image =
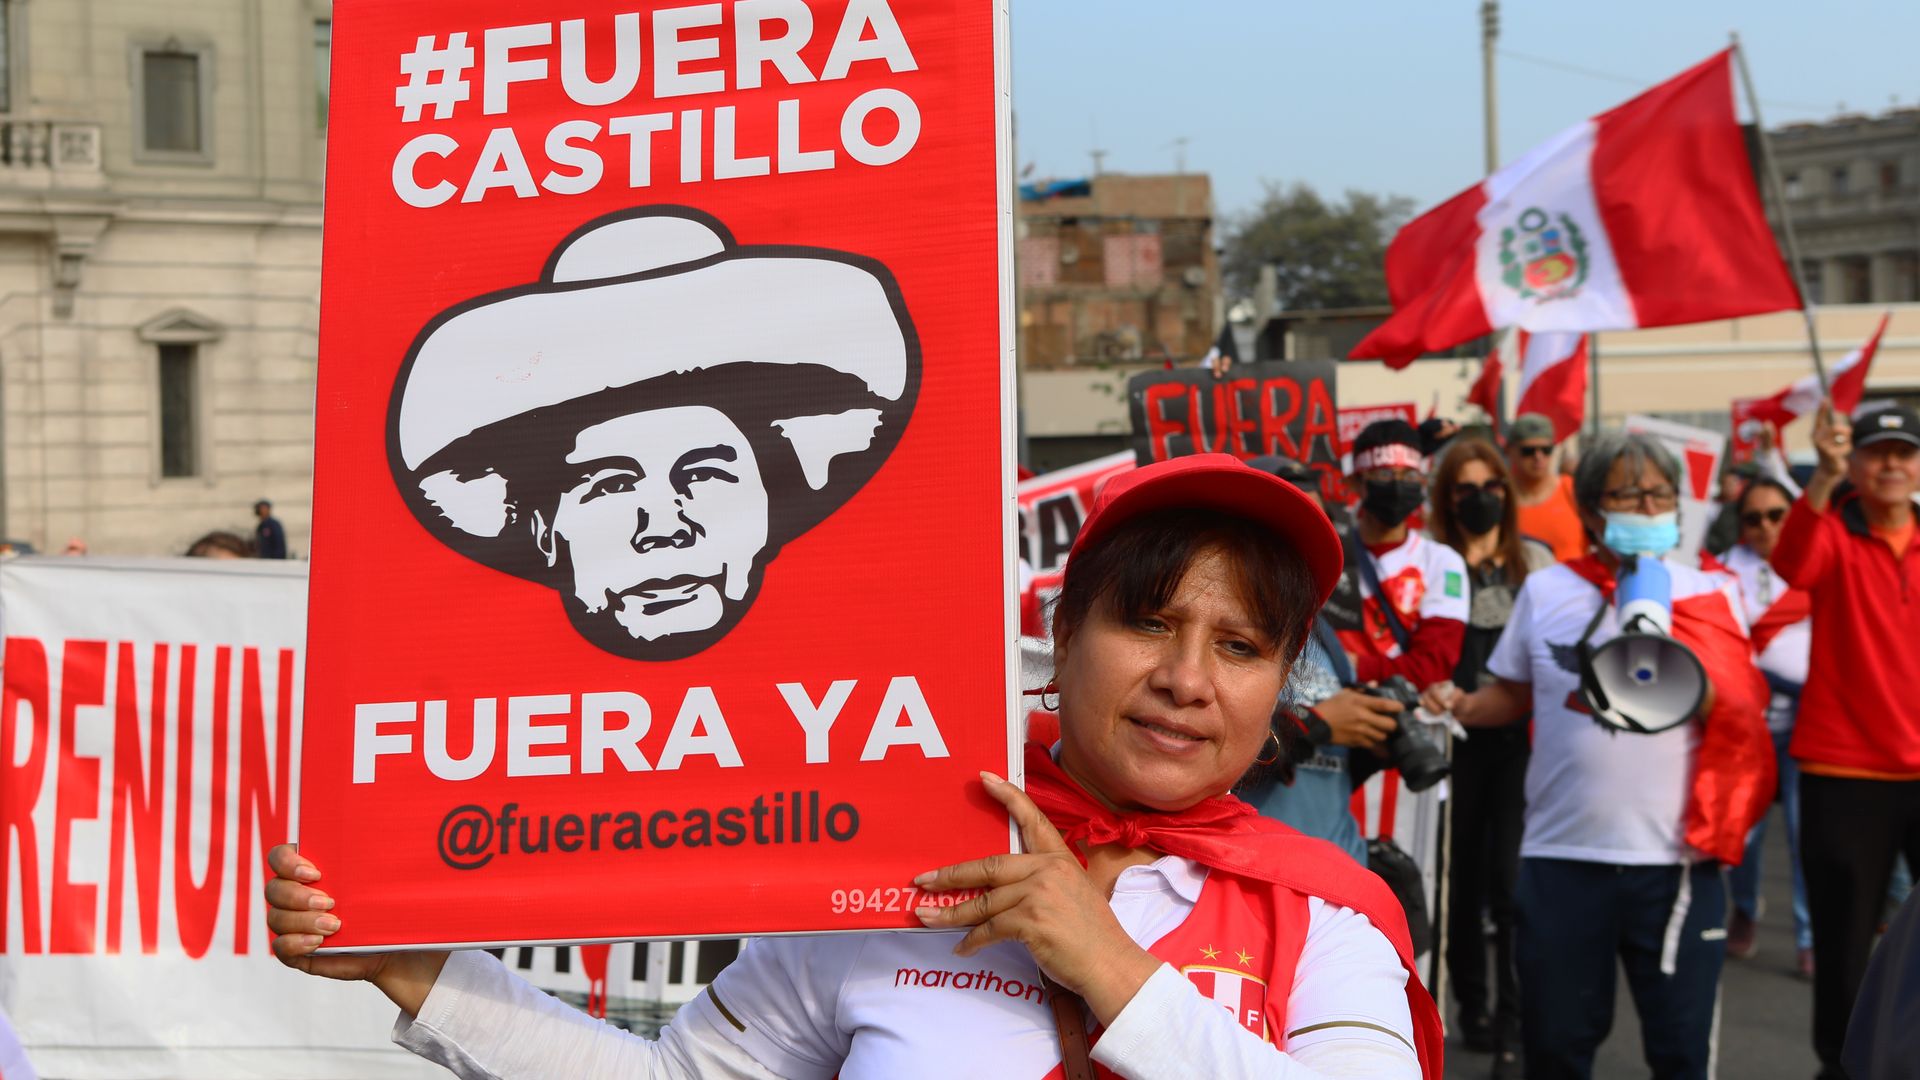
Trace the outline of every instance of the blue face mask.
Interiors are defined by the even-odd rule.
[[[1662,514],[1648,515],[1633,513],[1609,512],[1604,514],[1605,528],[1602,540],[1604,545],[1618,555],[1663,555],[1679,545],[1680,537],[1676,512],[1670,511]]]

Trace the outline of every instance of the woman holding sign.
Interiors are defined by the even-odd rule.
[[[1054,622],[1061,739],[1056,747],[1028,746],[1025,791],[986,773],[981,780],[1019,826],[1026,850],[927,871],[913,881],[924,892],[957,899],[915,911],[930,933],[876,933],[758,939],[651,1043],[591,1019],[521,982],[485,952],[312,955],[341,922],[314,866],[286,845],[273,850],[269,919],[283,963],[321,976],[372,981],[403,1009],[395,1041],[465,1077],[649,1075],[766,1077],[1057,1076],[1191,1077],[1441,1077],[1439,1015],[1415,975],[1403,914],[1385,885],[1336,848],[1266,819],[1226,792],[1258,763],[1283,754],[1268,720],[1317,608],[1340,576],[1341,545],[1323,513],[1292,486],[1223,455],[1198,455],[1137,469],[1107,484],[1074,544]]]

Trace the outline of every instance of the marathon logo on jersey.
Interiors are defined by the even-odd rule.
[[[1237,1022],[1263,1039],[1270,1039],[1265,1010],[1266,983],[1249,972],[1202,964],[1183,967],[1181,971],[1196,987],[1203,996],[1229,1011]],[[1241,951],[1244,962],[1251,962],[1251,957]]]

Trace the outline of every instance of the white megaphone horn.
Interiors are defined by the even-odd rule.
[[[1657,557],[1623,557],[1617,574],[1615,599],[1621,627],[1620,635],[1589,651],[1583,648],[1581,695],[1595,717],[1616,730],[1642,734],[1659,733],[1693,718],[1704,700],[1707,684],[1705,670],[1693,651],[1672,638],[1671,572]]]

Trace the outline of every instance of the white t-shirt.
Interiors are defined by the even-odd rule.
[[[1791,590],[1789,584],[1762,558],[1744,545],[1737,545],[1728,551],[1722,562],[1740,583],[1743,614],[1749,627]],[[1811,638],[1811,615],[1781,629],[1756,657],[1756,664],[1764,672],[1793,683],[1805,684],[1808,672],[1808,660]]]
[[[485,952],[454,953],[416,1019],[402,1015],[393,1032],[397,1043],[468,1078],[533,1076],[600,1077],[958,1078],[988,1075],[1016,1080],[1042,1080],[1061,1060],[1054,1019],[1036,986],[1041,976],[1030,954],[1018,944],[1000,943],[965,959],[952,954],[961,933],[875,933],[757,939],[651,1043],[593,1020],[523,983]],[[1258,1077],[1304,1080],[1329,1075],[1419,1080],[1404,970],[1387,939],[1357,912],[1310,898],[1308,931],[1281,1025],[1267,1043],[1172,966],[1164,964],[1097,1040],[1092,1059],[1129,1078]],[[1203,866],[1170,856],[1122,871],[1110,900],[1116,917],[1134,941],[1149,945],[1177,927],[1193,909],[1207,878]]]
[[[1576,645],[1602,600],[1597,588],[1563,564],[1529,574],[1517,600],[1513,616],[1489,660],[1488,669],[1504,680],[1532,684],[1533,740],[1527,775],[1522,855],[1629,865],[1664,865],[1687,861],[1682,832],[1699,725],[1690,722],[1653,735],[1618,732],[1592,717],[1580,699]],[[1667,559],[1675,601],[1720,590],[1739,617],[1734,583]],[[1618,615],[1610,606],[1589,641],[1595,647],[1619,635]]]

